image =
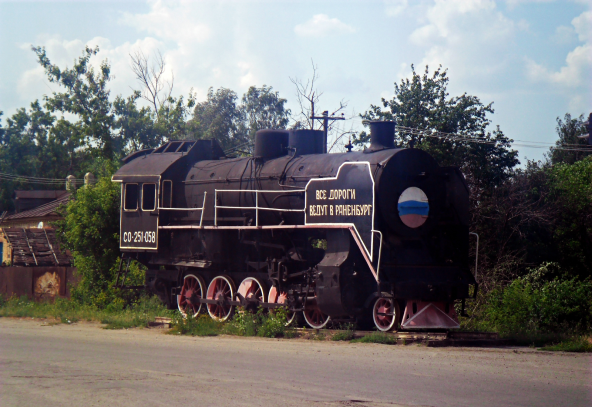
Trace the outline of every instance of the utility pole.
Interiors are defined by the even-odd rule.
[[[328,111],[324,111],[321,116],[314,116],[314,109],[311,116],[314,124],[314,120],[321,120],[323,124],[323,153],[327,153],[327,142],[329,122],[340,120],[345,120],[343,112],[340,116],[329,116]]]

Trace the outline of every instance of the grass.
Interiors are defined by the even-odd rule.
[[[340,327],[341,329],[340,331],[334,334],[331,338],[331,340],[336,341],[350,341],[354,339],[355,333],[355,325],[350,323]]]
[[[146,327],[158,316],[169,317],[173,315],[172,311],[166,309],[158,299],[146,297],[129,307],[125,308],[98,309],[97,307],[80,304],[71,300],[58,298],[53,302],[35,302],[25,298],[12,297],[7,300],[0,298],[0,317],[51,319],[66,324],[82,321],[93,321],[105,324],[105,329],[123,329],[137,327]]]
[[[541,348],[541,350],[546,351],[552,351],[575,352],[592,352],[592,337],[579,336],[581,337],[575,337],[552,345],[548,345]]]
[[[389,344],[396,344],[397,340],[394,336],[380,332],[375,332],[360,338],[351,340],[351,343],[368,343]]]
[[[172,325],[172,329],[168,331],[168,334],[176,334],[196,336],[216,336],[222,333],[223,328],[223,324],[215,321],[208,316],[202,315],[196,318],[183,318],[179,316],[173,319]]]

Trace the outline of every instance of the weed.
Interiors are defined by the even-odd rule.
[[[353,324],[349,323],[348,324],[342,325],[340,328],[341,330],[333,335],[330,340],[337,341],[349,341],[353,339],[354,339],[355,333],[355,328]]]
[[[549,345],[541,348],[541,350],[548,351],[553,351],[576,352],[592,352],[592,338],[582,336],[578,337],[575,337],[561,342],[554,345]]]
[[[172,329],[167,333],[172,334],[179,334],[195,336],[216,336],[222,333],[223,324],[212,319],[208,316],[204,315],[199,316],[196,318],[184,318],[178,313],[172,320]]]
[[[365,336],[361,338],[352,340],[351,343],[369,343],[390,344],[396,344],[397,340],[394,336],[390,335],[380,332],[375,332]]]

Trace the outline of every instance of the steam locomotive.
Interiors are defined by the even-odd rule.
[[[326,154],[322,130],[261,130],[256,133],[254,152],[252,157],[228,157],[215,140],[172,140],[157,148],[135,152],[124,159],[124,164],[111,179],[122,187],[120,247],[124,257],[137,260],[147,267],[145,285],[171,307],[177,307],[187,317],[207,312],[214,320],[226,321],[239,306],[248,310],[285,307],[289,324],[302,319],[311,328],[323,328],[331,321],[355,321],[361,326],[375,326],[379,331],[459,327],[454,304],[469,297],[470,287],[478,288],[468,265],[469,231],[469,192],[464,177],[457,167],[440,167],[430,155],[422,150],[396,148],[394,143],[395,123],[386,121],[369,122],[371,145],[363,151]]]

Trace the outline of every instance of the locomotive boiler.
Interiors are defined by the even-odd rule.
[[[237,307],[249,309],[286,307],[290,324],[302,318],[311,328],[323,328],[331,321],[356,321],[360,327],[373,325],[379,330],[459,327],[454,304],[469,297],[469,287],[477,285],[468,265],[469,225],[469,193],[464,177],[457,167],[440,167],[430,155],[422,150],[397,148],[394,144],[395,122],[370,121],[371,145],[363,151],[332,154],[323,154],[323,132],[314,130],[260,130],[256,135],[253,157],[228,157],[215,140],[181,140],[168,142],[158,148],[135,152],[124,159],[124,164],[112,178],[122,186],[120,249],[125,257],[136,259],[147,267],[146,286],[172,307],[177,307],[184,315],[193,316],[203,312],[220,321],[230,318]]]

